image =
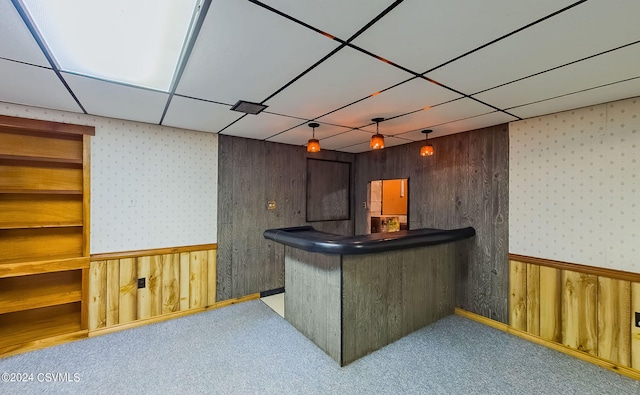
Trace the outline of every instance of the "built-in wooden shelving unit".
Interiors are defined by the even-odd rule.
[[[89,136],[94,135],[94,128],[60,123],[0,116],[0,356],[36,348],[62,340],[74,338],[87,333],[87,304],[89,269],[89,219],[90,165]]]

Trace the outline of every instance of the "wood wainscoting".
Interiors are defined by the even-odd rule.
[[[216,244],[116,253],[91,255],[89,287],[89,334],[109,332],[113,329],[123,329],[142,323],[154,322],[204,310],[211,307],[221,307],[224,302],[216,303]],[[240,298],[231,302],[254,299],[260,294]]]
[[[610,363],[610,369],[622,371],[616,367],[631,368],[623,370],[633,372],[636,379],[640,376],[640,328],[635,326],[635,312],[640,312],[640,274],[510,254],[510,289],[509,298],[510,312],[509,327],[537,337],[548,342],[560,344],[569,349]]]

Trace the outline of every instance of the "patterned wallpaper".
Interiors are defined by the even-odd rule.
[[[12,116],[94,126],[97,134],[92,138],[91,155],[91,253],[114,252],[213,243],[217,242],[217,160],[218,136],[213,134],[87,115],[4,103],[0,103],[0,114]]]
[[[640,97],[623,100],[515,122],[509,126],[510,147],[509,192],[509,244],[511,253],[640,273]]]

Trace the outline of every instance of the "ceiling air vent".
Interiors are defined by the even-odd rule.
[[[236,104],[231,107],[231,110],[240,112],[248,114],[257,114],[263,111],[267,106],[262,104],[239,100]]]

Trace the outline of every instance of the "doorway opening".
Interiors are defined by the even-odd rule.
[[[392,179],[390,180],[377,180],[371,181],[368,185],[368,233],[378,233],[391,232],[408,229],[408,179]]]

